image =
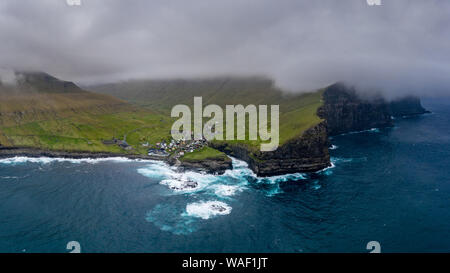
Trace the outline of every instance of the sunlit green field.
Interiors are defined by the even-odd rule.
[[[170,109],[177,104],[186,104],[192,107],[193,96],[203,96],[203,107],[209,104],[218,104],[225,110],[226,104],[260,105],[280,105],[280,145],[301,135],[306,130],[322,121],[317,115],[317,110],[322,104],[322,91],[299,94],[291,94],[283,93],[266,80],[254,79],[239,79],[223,81],[218,80],[191,82],[160,82],[135,86],[131,85],[109,86],[107,90],[116,90],[120,98],[77,90],[69,92],[40,92],[20,94],[0,92],[0,146],[30,147],[49,150],[100,152],[146,154],[148,149],[142,145],[147,142],[151,145],[171,138],[170,131],[174,119],[170,117]],[[211,148],[206,148],[186,155],[183,159],[205,159],[224,154]],[[259,150],[262,140],[222,140],[233,145],[244,145],[251,150]],[[105,145],[101,141],[113,139],[126,140],[134,149],[125,150],[116,145]],[[156,90],[145,90],[152,87]],[[248,137],[248,123],[246,127]]]
[[[245,106],[250,104],[257,105],[273,105],[280,105],[280,146],[293,138],[301,136],[304,131],[322,121],[317,115],[317,110],[322,104],[322,96],[323,90],[307,93],[287,93],[278,89],[271,80],[263,78],[215,78],[199,80],[163,80],[133,81],[115,84],[93,87],[95,91],[105,94],[116,96],[140,107],[160,112],[168,116],[172,107],[178,104],[184,104],[190,106],[193,112],[193,100],[196,95],[202,97],[204,107],[209,104],[218,104],[225,112],[225,105],[234,105],[241,104]],[[260,149],[261,140],[248,141],[248,123],[246,129],[247,140],[224,140],[225,142],[249,147],[249,149]],[[224,137],[227,131],[224,127]],[[270,123],[270,110],[268,119]]]
[[[206,146],[201,149],[193,152],[192,153],[188,153],[181,157],[180,158],[181,161],[197,161],[210,159],[214,159],[227,156],[224,153],[212,148]]]
[[[318,92],[304,94],[300,96],[292,98],[292,100],[285,100],[280,102],[279,137],[279,144],[280,146],[291,140],[301,136],[304,131],[316,125],[323,120],[317,116],[317,110],[322,104],[322,91],[316,91]],[[215,140],[214,143],[219,144],[224,142],[233,145],[245,146],[247,150],[256,151],[260,149],[262,143],[269,143],[259,140],[248,140],[248,124],[246,124],[246,140]],[[268,116],[269,123],[268,127],[270,132],[270,116]],[[237,130],[235,127],[235,134]]]
[[[81,113],[73,117],[67,118],[32,122],[17,126],[0,128],[7,141],[4,145],[9,146],[32,147],[53,150],[78,151],[103,152],[124,153],[125,151],[117,145],[106,145],[102,143],[102,140],[112,139],[114,137],[121,140],[125,138],[129,145],[133,146],[133,150],[126,152],[145,154],[148,148],[142,146],[142,144],[148,142],[153,144],[164,139],[170,140],[170,131],[171,123],[170,119],[164,116],[146,111],[138,111],[134,112],[125,112],[109,114],[95,115],[88,113]]]

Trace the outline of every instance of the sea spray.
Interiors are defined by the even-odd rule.
[[[153,160],[135,159],[131,159],[123,157],[118,157],[96,158],[83,158],[79,159],[69,158],[62,158],[40,157],[33,157],[17,156],[15,157],[0,159],[0,164],[11,164],[13,165],[17,164],[30,163],[49,164],[55,162],[67,162],[75,164],[85,163],[94,164],[102,162],[108,162],[106,161],[113,162],[142,162],[157,163],[158,161]]]
[[[227,204],[223,202],[214,200],[216,201],[203,201],[191,203],[187,204],[186,208],[186,212],[185,216],[189,216],[196,217],[206,220],[218,215],[226,215],[231,213],[232,207]]]

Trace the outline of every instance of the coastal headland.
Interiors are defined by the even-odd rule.
[[[293,94],[284,92],[275,87],[273,81],[265,78],[223,78],[200,80],[150,81],[133,81],[122,83],[88,87],[89,91],[41,72],[17,72],[22,80],[15,86],[0,85],[0,157],[28,156],[33,157],[86,158],[125,157],[133,159],[162,160],[183,170],[193,170],[219,174],[232,167],[229,155],[245,161],[258,176],[269,176],[302,172],[314,172],[330,166],[329,145],[329,136],[355,131],[392,126],[394,121],[391,117],[426,113],[418,98],[408,97],[389,102],[381,97],[366,98],[353,88],[340,82],[312,92]],[[173,120],[168,113],[171,107],[179,103],[190,105],[194,96],[202,96],[205,103],[215,104],[223,106],[230,104],[276,104],[280,106],[280,145],[275,151],[261,152],[258,148],[262,140],[225,140],[176,142],[171,138],[170,131]]]

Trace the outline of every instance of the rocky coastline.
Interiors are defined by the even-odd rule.
[[[394,123],[393,117],[429,113],[422,106],[419,98],[409,96],[389,102],[381,97],[366,98],[359,95],[355,89],[342,83],[337,83],[325,88],[323,95],[323,104],[317,111],[318,116],[322,118],[322,122],[307,130],[300,136],[282,145],[275,152],[260,152],[243,145],[235,144],[231,145],[226,143],[214,144],[214,148],[247,162],[252,170],[259,176],[270,176],[302,172],[313,172],[321,170],[331,165],[328,148],[330,147],[329,137],[345,133],[368,130],[374,128],[392,127]]]
[[[36,148],[22,147],[0,147],[0,158],[23,157],[29,157],[36,158],[41,157],[58,158],[79,159],[83,159],[88,158],[95,159],[117,157],[124,157],[130,159],[155,160],[163,160],[159,157],[155,157],[144,155],[120,153],[93,152],[81,151],[68,151],[48,150],[44,150]]]
[[[270,176],[301,172],[312,172],[320,170],[330,166],[330,158],[328,150],[329,142],[326,132],[326,126],[324,121],[305,131],[301,136],[290,141],[281,146],[276,150],[272,152],[264,152],[256,151],[246,146],[237,144],[232,145],[225,143],[214,143],[213,147],[232,156],[245,161],[249,164],[249,168],[259,176]]]
[[[188,171],[205,172],[210,174],[219,175],[224,174],[227,169],[232,169],[232,161],[229,157],[226,156],[218,158],[203,160],[180,161],[178,168],[183,171]]]
[[[232,160],[228,157],[218,158],[196,161],[184,161],[177,163],[175,158],[171,157],[163,157],[126,153],[89,152],[85,151],[68,151],[48,150],[44,150],[36,148],[24,147],[4,147],[0,146],[0,159],[16,157],[24,157],[37,158],[42,157],[72,159],[97,159],[119,157],[135,160],[153,160],[166,162],[170,165],[177,166],[179,170],[186,171],[186,170],[199,171],[218,175],[222,174],[228,169],[232,169]]]
[[[336,83],[326,88],[323,93],[323,104],[316,113],[324,120],[306,131],[302,135],[285,143],[273,152],[261,152],[245,145],[241,144],[221,142],[211,142],[210,146],[229,155],[245,161],[249,164],[249,168],[259,176],[271,176],[302,172],[314,172],[331,166],[328,148],[330,146],[329,137],[344,133],[393,126],[394,121],[392,117],[421,114],[429,112],[422,107],[419,97],[408,97],[389,102],[381,98],[366,99],[359,96],[355,89],[340,83]],[[222,174],[228,169],[232,168],[231,158],[223,157],[202,160],[180,161],[172,157],[162,157],[124,153],[87,152],[83,151],[54,151],[23,147],[0,147],[0,158],[20,156],[33,157],[68,158],[78,159],[85,158],[92,158],[125,157],[131,159],[156,160],[162,160],[183,170],[201,171],[213,174]]]

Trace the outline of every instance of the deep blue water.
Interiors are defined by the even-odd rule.
[[[380,242],[382,252],[450,252],[450,101],[428,100],[423,104],[434,113],[416,117],[396,120],[396,127],[334,137],[331,142],[338,147],[331,151],[335,167],[316,174],[304,175],[300,174],[263,179],[256,178],[242,161],[234,161],[235,169],[217,177],[193,173],[180,174],[161,163],[132,161],[120,159],[108,160],[62,160],[15,158],[0,161],[0,252],[67,252],[66,245],[69,241],[79,241],[83,252],[367,252],[366,243],[374,240]],[[169,189],[179,180],[190,179],[199,182],[199,189],[191,191],[176,191]],[[212,203],[226,209],[215,215],[211,208]]]

